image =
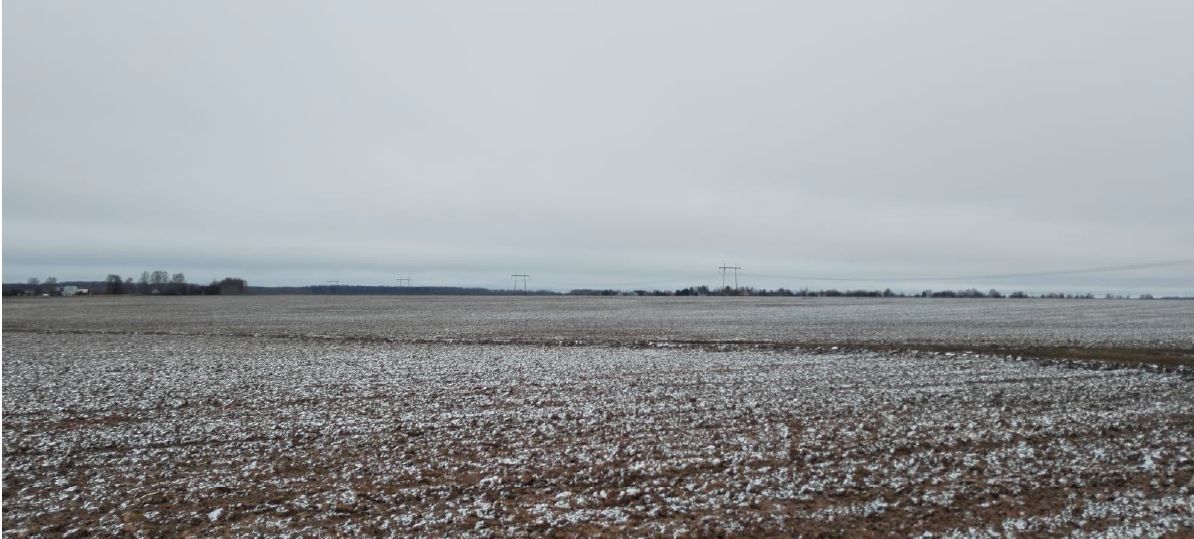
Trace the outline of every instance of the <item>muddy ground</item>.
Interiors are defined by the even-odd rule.
[[[1180,374],[1138,369],[1094,369],[985,356],[728,350],[381,344],[233,337],[6,334],[4,387],[4,526],[6,535],[91,533],[164,535],[409,534],[540,535],[606,533],[636,535],[822,535],[1043,532],[1047,534],[1182,531],[1194,527],[1194,391]]]
[[[878,536],[1161,536],[1194,530],[1194,379],[1188,369],[1095,361],[1041,360],[1013,353],[967,352],[949,344],[975,321],[942,330],[935,342],[872,344],[872,349],[792,341],[791,335],[825,331],[855,338],[869,331],[843,320],[853,303],[802,328],[768,331],[767,324],[799,324],[799,316],[753,313],[804,307],[733,306],[718,316],[703,314],[684,326],[671,307],[610,307],[617,314],[595,318],[596,338],[579,341],[582,309],[573,304],[553,323],[528,322],[529,304],[514,307],[504,323],[497,306],[449,302],[451,312],[465,321],[439,336],[434,329],[449,315],[388,314],[395,304],[368,299],[355,315],[344,299],[331,303],[295,302],[155,303],[146,298],[111,308],[108,317],[91,318],[107,303],[5,303],[3,399],[3,535],[263,536],[380,535]],[[1117,350],[1183,350],[1187,321],[1161,312],[1153,331],[1084,339],[1113,329],[1114,316],[1091,313],[1028,330],[1010,321],[981,335],[1017,335],[1028,344],[1096,351],[1116,343],[1137,343]],[[744,310],[763,320],[736,345],[716,328],[717,317]],[[675,323],[671,340],[659,328]],[[411,309],[436,311],[426,302]]]

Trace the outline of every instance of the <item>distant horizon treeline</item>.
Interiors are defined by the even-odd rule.
[[[575,289],[566,294],[571,295],[594,295],[607,296],[624,295],[647,296],[752,296],[775,297],[861,297],[884,298],[990,298],[997,299],[1008,298],[1019,299],[1023,298],[1056,299],[1096,299],[1095,293],[1071,294],[1055,292],[1032,295],[1019,290],[1005,294],[993,288],[985,292],[972,288],[960,290],[926,290],[910,294],[894,292],[889,288],[882,290],[844,290],[830,289],[812,290],[805,288],[794,291],[786,288],[768,289],[758,289],[751,287],[734,287],[712,288],[702,285],[673,291],[655,290],[637,290],[625,291],[610,289]],[[1130,295],[1108,294],[1102,296],[1106,299],[1132,299]],[[1152,294],[1139,294],[1138,299],[1155,299]],[[1167,297],[1162,299],[1189,299],[1187,298]]]
[[[86,290],[88,295],[119,295],[128,294],[151,295],[231,295],[248,293],[248,284],[244,279],[232,277],[212,281],[206,285],[188,282],[182,272],[171,274],[163,270],[143,271],[138,281],[131,277],[123,278],[118,274],[110,274],[102,281],[60,281],[55,277],[51,276],[42,281],[37,278],[30,278],[23,284],[4,284],[3,295],[62,295],[66,287],[74,287],[81,290]]]
[[[256,286],[249,287],[250,294],[276,295],[294,294],[301,295],[470,295],[609,296],[748,296],[775,297],[863,297],[886,298],[997,298],[1084,299],[1096,299],[1094,293],[1070,294],[1056,292],[1031,295],[1021,291],[1016,291],[1005,294],[995,289],[985,292],[972,288],[960,290],[927,290],[911,294],[893,292],[890,288],[882,290],[840,290],[834,289],[812,290],[805,288],[793,291],[785,288],[771,289],[759,289],[752,287],[734,287],[714,288],[703,285],[674,290],[573,289],[569,291],[492,289],[479,287],[423,286],[363,285],[311,285],[307,286],[284,286],[280,287]],[[1105,294],[1105,299],[1133,299],[1127,295]],[[1140,294],[1138,299],[1154,299],[1152,294]]]
[[[560,292],[545,290],[520,290],[492,289],[481,287],[425,286],[356,285],[310,285],[306,286],[251,286],[247,289],[250,294],[273,295],[284,295],[288,294],[301,295],[564,295]]]
[[[668,290],[573,289],[569,291],[492,289],[481,287],[362,285],[251,286],[242,278],[228,277],[205,284],[188,283],[184,274],[158,270],[143,272],[139,279],[110,274],[102,281],[59,281],[52,276],[43,281],[32,277],[25,283],[5,283],[3,295],[62,295],[63,287],[70,286],[88,290],[88,295],[237,295],[241,294],[276,295],[481,295],[496,296],[529,295],[544,296],[735,296],[788,297],[914,298],[1051,299],[1096,299],[1093,293],[1076,294],[1052,292],[1033,295],[1020,291],[1004,292],[994,289],[983,291],[973,288],[954,290],[925,290],[915,293],[894,292],[889,287],[883,290],[849,289],[790,290],[786,288],[768,289],[749,287],[711,287],[704,285]],[[1157,299],[1150,293],[1136,295],[1104,294],[1104,299]],[[1159,299],[1194,299],[1170,296]]]

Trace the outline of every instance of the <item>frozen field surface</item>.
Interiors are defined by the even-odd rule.
[[[643,536],[897,535],[1153,537],[1194,531],[1194,383],[1187,373],[955,354],[645,347],[445,344],[295,335],[382,335],[392,337],[587,337],[797,338],[847,335],[852,339],[1017,339],[1148,346],[1159,342],[1190,345],[1188,302],[1087,302],[1067,312],[1068,302],[1001,303],[995,312],[964,302],[940,304],[941,313],[911,302],[818,305],[799,302],[763,302],[747,307],[696,301],[691,312],[648,302],[529,303],[499,308],[461,300],[436,310],[422,300],[364,299],[365,308],[323,298],[194,298],[183,300],[87,298],[81,301],[5,302],[3,391],[3,525],[6,538],[25,535],[258,536],[528,536],[609,534]]]
[[[719,298],[583,297],[273,296],[217,297],[118,297],[5,299],[3,329],[23,331],[153,332],[217,335],[247,334],[352,336],[393,340],[540,341],[566,340],[599,343],[638,341],[760,341],[813,344],[938,345],[961,347],[1064,347],[1178,351],[1194,359],[1194,301],[1092,300],[983,300],[943,299]]]

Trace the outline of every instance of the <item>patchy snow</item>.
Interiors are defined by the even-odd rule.
[[[838,531],[853,535],[972,537],[1009,534],[1153,536],[1194,528],[1194,387],[1187,375],[1140,369],[1097,369],[969,354],[827,352],[803,353],[724,347],[720,351],[686,347],[643,348],[420,344],[344,339],[6,332],[4,336],[4,534],[270,535],[589,535],[600,532],[630,535],[784,535]]]

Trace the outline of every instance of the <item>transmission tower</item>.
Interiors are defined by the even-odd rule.
[[[522,289],[524,293],[528,291],[527,286],[527,278],[530,276],[527,274],[510,274],[514,281],[514,289],[516,292],[519,288],[518,287],[519,279],[522,278]]]
[[[331,292],[334,294],[338,292],[338,288],[339,284],[342,281],[336,280],[330,280],[326,282],[328,282],[331,289]]]
[[[411,279],[408,277],[401,277],[396,279],[400,284],[400,286],[409,287],[410,287]]]
[[[724,290],[726,287],[726,274],[727,270],[733,270],[734,289],[738,291],[738,270],[743,269],[738,266],[730,266],[724,263],[716,269],[720,269],[722,273],[722,289]]]

